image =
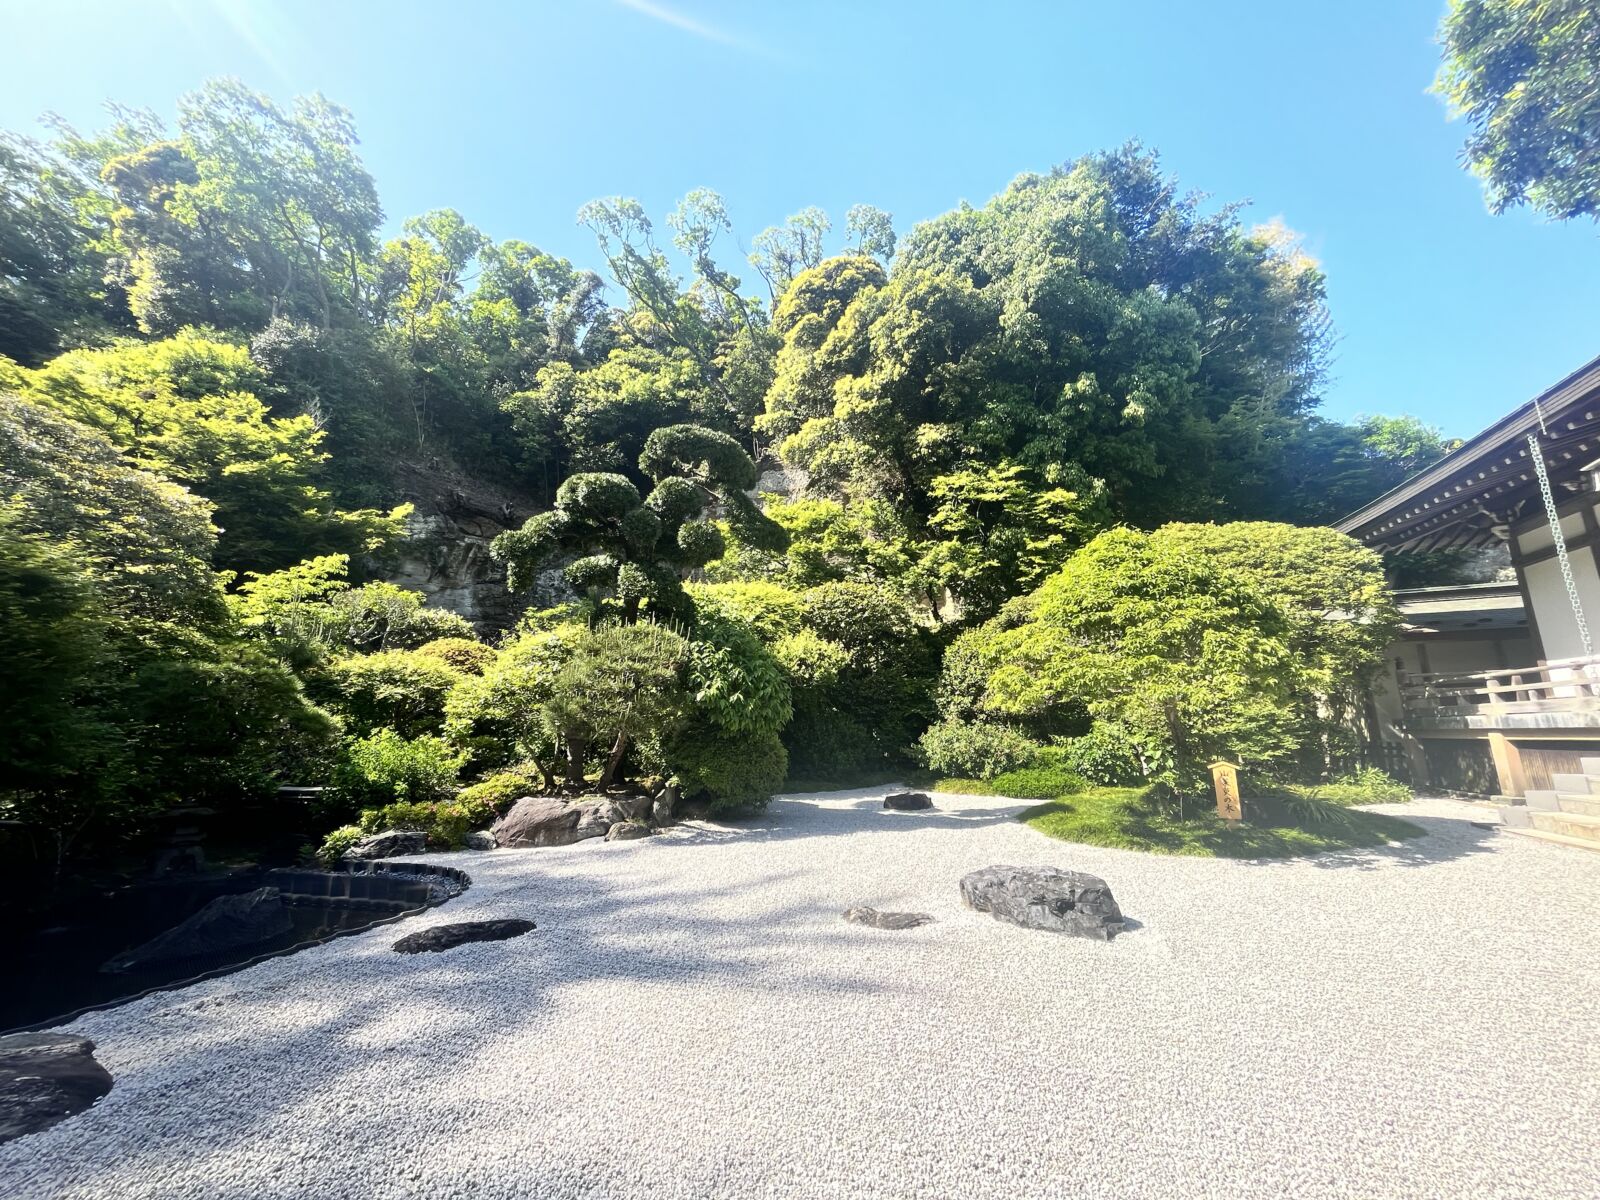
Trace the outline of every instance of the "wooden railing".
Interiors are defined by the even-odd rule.
[[[1546,661],[1538,665],[1471,674],[1441,673],[1423,675],[1402,673],[1399,680],[1402,704],[1408,716],[1427,718],[1492,714],[1534,713],[1600,709],[1600,655]]]

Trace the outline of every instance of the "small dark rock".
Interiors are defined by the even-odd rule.
[[[112,1076],[93,1058],[94,1042],[84,1038],[45,1033],[22,1033],[0,1037],[0,1143],[48,1128],[94,1104],[113,1088]]]
[[[929,809],[933,807],[930,797],[924,793],[908,791],[887,794],[883,801],[883,808],[899,811],[916,811]]]
[[[405,954],[444,951],[469,942],[500,941],[524,935],[536,928],[534,922],[523,919],[500,919],[439,925],[407,935],[393,944],[392,950]]]
[[[959,885],[964,902],[976,910],[1022,926],[1108,940],[1124,929],[1124,919],[1107,883],[1093,875],[1050,867],[992,866],[964,876]]]
[[[368,861],[424,853],[427,847],[427,834],[422,830],[391,830],[367,836],[348,849],[342,857],[347,861]]]
[[[881,929],[902,930],[913,928],[932,922],[934,918],[930,914],[905,912],[881,912],[869,907],[854,907],[844,912],[844,919],[849,922]]]
[[[464,840],[464,849],[476,851],[491,851],[497,848],[498,843],[493,833],[486,831],[475,831],[467,834]]]
[[[634,840],[650,836],[652,831],[648,825],[634,821],[623,821],[612,825],[606,835],[606,841]]]
[[[102,972],[121,973],[153,964],[209,956],[269,941],[292,930],[292,919],[277,887],[263,887],[248,893],[218,897],[183,922],[138,947],[115,956],[101,967]]]

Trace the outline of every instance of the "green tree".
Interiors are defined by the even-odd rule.
[[[0,778],[0,817],[18,823],[37,856],[57,867],[85,843],[105,850],[139,836],[161,810],[177,800],[227,805],[245,794],[266,792],[281,775],[316,761],[333,733],[330,718],[307,701],[293,674],[239,636],[224,604],[220,579],[208,566],[217,537],[206,502],[130,463],[101,435],[36,404],[0,395],[0,496],[5,496],[5,554],[0,561],[0,603],[6,608],[0,743],[6,747]]]
[[[661,614],[692,618],[692,607],[681,589],[681,576],[720,556],[724,543],[716,525],[701,518],[709,503],[723,506],[743,537],[775,547],[783,546],[784,531],[766,518],[743,491],[755,483],[755,466],[739,445],[726,435],[692,425],[673,425],[654,430],[646,440],[639,468],[657,484],[644,499],[631,481],[618,473],[582,473],[569,477],[557,491],[555,509],[529,519],[521,528],[498,536],[490,549],[508,568],[508,584],[514,591],[527,588],[540,568],[558,555],[576,555],[563,570],[567,583],[601,609],[615,601],[624,622],[636,621],[644,604]]]
[[[1595,64],[1600,61],[1600,10],[1587,0],[1453,0],[1439,30],[1445,58],[1435,85],[1456,116],[1465,117],[1471,129],[1462,154],[1466,163],[1485,183],[1491,208],[1496,212],[1525,203],[1557,219],[1600,218],[1600,91],[1595,88]]]
[[[1035,592],[1008,604],[992,621],[960,636],[946,655],[940,705],[947,721],[984,721],[1017,726],[1041,739],[1084,732],[1085,717],[1125,730],[1157,777],[1180,789],[1199,787],[1206,763],[1223,756],[1257,767],[1292,762],[1305,734],[1295,688],[1308,677],[1309,662],[1296,656],[1284,612],[1241,575],[1227,570],[1181,539],[1118,529],[1099,535]]]
[[[24,394],[106,434],[137,463],[192,488],[215,504],[225,533],[219,548],[220,564],[237,569],[277,568],[310,554],[374,552],[399,536],[410,508],[350,510],[338,509],[324,484],[328,456],[319,448],[323,437],[310,416],[272,417],[256,393],[263,376],[245,348],[187,332],[163,341],[70,352],[19,378]]]
[[[1227,510],[1235,468],[1224,422],[1299,417],[1314,405],[1325,341],[1321,274],[1279,229],[1246,230],[1232,207],[1204,214],[1196,197],[1182,197],[1150,153],[1131,147],[1078,160],[1044,176],[1024,175],[983,208],[964,208],[920,225],[901,246],[887,284],[861,287],[821,340],[807,332],[794,365],[781,361],[764,426],[781,437],[784,457],[811,470],[814,485],[892,498],[925,520],[933,479],[971,462],[1015,462],[1053,486],[1068,463],[1104,483],[1117,510],[1138,521]]]

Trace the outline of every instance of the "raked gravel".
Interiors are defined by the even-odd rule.
[[[1013,821],[1015,802],[940,795],[932,813],[884,812],[881,789],[784,798],[753,826],[694,826],[645,841],[438,857],[473,876],[468,893],[418,917],[76,1021],[116,1080],[95,1109],[0,1148],[0,1196],[273,1200],[279,1198],[794,1197],[1596,1197],[1600,1182],[1600,856],[1474,827],[1484,810],[1444,800],[1393,809],[1428,827],[1428,837],[1388,849],[1269,864],[1161,857],[1054,842]],[[1107,944],[1010,927],[960,907],[957,884],[967,870],[1000,863],[1057,865],[1103,875],[1136,928]],[[398,935],[428,924],[511,916],[536,921],[528,936],[417,957],[390,952]],[[935,923],[900,933],[846,924],[840,914],[854,905],[932,913]]]

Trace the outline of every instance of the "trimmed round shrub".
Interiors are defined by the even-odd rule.
[[[479,675],[495,660],[495,652],[492,647],[472,639],[451,637],[432,640],[417,648],[416,653],[438,659],[462,674]]]
[[[746,737],[701,729],[680,734],[669,742],[668,757],[686,799],[702,801],[711,814],[747,811],[764,806],[782,786],[788,772],[788,757],[782,742],[773,731]]]
[[[944,774],[988,780],[1005,772],[1023,767],[1035,759],[1041,749],[1041,745],[1009,725],[945,720],[929,727],[918,741],[922,759],[930,769]]]

